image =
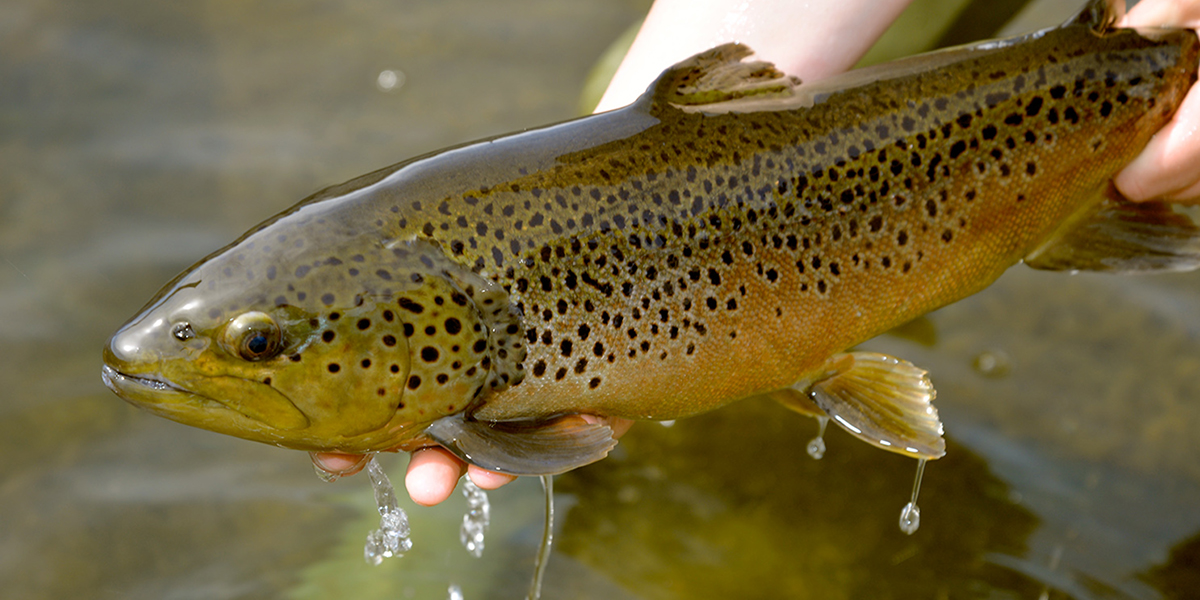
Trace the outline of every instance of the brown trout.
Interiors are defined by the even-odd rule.
[[[898,358],[848,350],[865,339],[983,289],[1018,261],[1037,268],[1126,272],[1191,269],[1200,264],[1195,225],[1163,203],[1128,204],[1115,194],[1110,180],[1169,119],[1196,76],[1199,43],[1191,31],[1114,29],[1114,7],[1093,0],[1079,16],[1059,28],[912,57],[808,85],[747,57],[749,48],[723,45],[668,68],[638,101],[624,109],[464,145],[402,162],[319,192],[262,224],[177,277],[113,336],[104,351],[106,385],[132,403],[178,422],[284,447],[323,452],[364,453],[440,444],[480,467],[520,474],[558,473],[602,458],[615,443],[607,426],[585,424],[578,414],[665,420],[695,415],[750,396],[767,395],[804,414],[829,416],[868,443],[917,458],[938,458],[945,450],[926,372]]]

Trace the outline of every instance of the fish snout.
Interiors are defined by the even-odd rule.
[[[146,365],[159,363],[161,355],[162,338],[168,334],[160,320],[150,323],[132,322],[124,326],[109,339],[103,350],[103,360],[106,365],[119,373],[128,373],[143,370]]]

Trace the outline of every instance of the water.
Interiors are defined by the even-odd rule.
[[[371,456],[366,465],[365,470],[373,488],[377,511],[380,515],[380,526],[368,534],[364,549],[364,557],[367,563],[376,566],[380,565],[385,558],[400,557],[412,549],[411,530],[407,514],[399,505],[393,485],[375,456]],[[482,552],[482,533],[479,535],[479,552]],[[473,552],[478,558],[478,553]]]
[[[486,531],[490,525],[490,502],[487,494],[467,478],[463,478],[460,484],[461,492],[466,500],[467,510],[463,517],[460,529],[460,541],[469,554],[477,558],[482,556],[485,546]]]
[[[908,535],[911,535],[917,532],[920,526],[921,512],[917,502],[922,480],[927,462],[927,459],[918,459],[918,463],[910,500],[901,510],[899,521],[899,527],[902,532]]]
[[[414,506],[400,494],[418,546],[376,568],[363,563],[363,536],[380,524],[366,475],[326,484],[313,477],[306,455],[175,425],[127,406],[99,383],[99,350],[105,338],[175,272],[318,188],[444,145],[569,117],[590,62],[645,8],[641,2],[434,2],[280,3],[18,0],[0,4],[0,433],[0,511],[0,586],[6,598],[445,598],[452,584],[467,598],[514,598],[526,593],[542,530],[542,491],[534,479],[492,493],[488,553],[475,560],[460,547],[457,534],[466,505],[460,496],[433,510]],[[1067,277],[1015,269],[990,290],[932,315],[926,344],[887,335],[863,348],[900,356],[931,372],[950,447],[921,484],[921,529],[909,537],[896,529],[897,500],[912,487],[912,461],[870,448],[835,428],[825,438],[830,450],[820,462],[804,456],[812,422],[767,403],[747,402],[667,428],[638,424],[605,462],[557,478],[556,549],[546,572],[545,598],[942,598],[1190,598],[1200,581],[1200,274],[1145,278]],[[975,357],[1001,350],[1005,368],[980,370]],[[379,458],[393,479],[403,472],[404,458]]]

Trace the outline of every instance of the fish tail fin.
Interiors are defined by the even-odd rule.
[[[1043,270],[1094,271],[1127,274],[1194,270],[1200,266],[1200,227],[1187,215],[1177,212],[1171,204],[1163,201],[1133,202],[1126,199],[1109,182],[1103,199],[1065,222],[1049,239],[1023,260],[1029,267]]]
[[[1125,15],[1126,0],[1089,0],[1083,8],[1063,25],[1065,27],[1079,25],[1087,26],[1099,33],[1108,31],[1114,28],[1116,23]]]
[[[936,393],[925,371],[904,360],[873,352],[851,352],[833,356],[815,377],[767,395],[790,409],[807,416],[827,416],[856,437],[876,447],[914,458],[937,459],[945,454],[943,427],[933,403]]]

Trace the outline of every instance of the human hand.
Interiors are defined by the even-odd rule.
[[[1155,198],[1184,201],[1200,201],[1200,86],[1193,86],[1169,123],[1159,131],[1137,158],[1120,172],[1114,180],[1120,192],[1132,200],[1147,200]],[[1142,0],[1118,24],[1124,27],[1170,27],[1200,30],[1200,0]]]
[[[516,476],[489,471],[473,465],[468,465],[440,446],[430,446],[412,452],[405,479],[405,486],[411,498],[415,503],[425,506],[433,506],[447,499],[453,492],[464,471],[477,487],[487,490],[496,489],[516,479]],[[369,454],[309,453],[315,467],[326,474],[330,480],[355,474],[364,468],[369,459]],[[620,438],[632,425],[633,421],[616,418],[602,418],[583,414],[585,420],[592,423],[604,422],[612,428],[614,437]]]

